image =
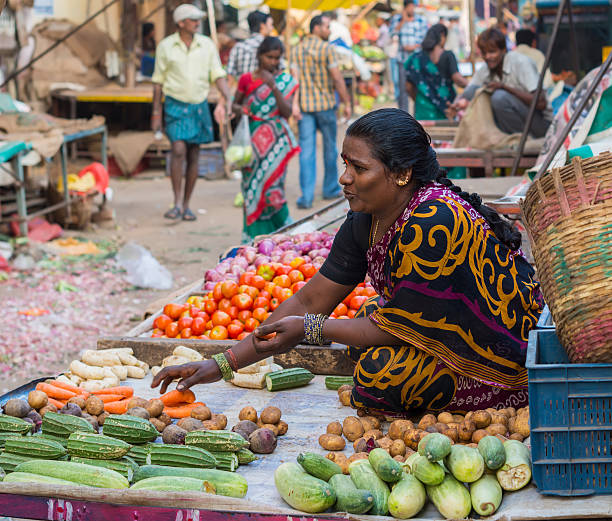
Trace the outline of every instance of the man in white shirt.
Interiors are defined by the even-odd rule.
[[[504,132],[509,134],[522,132],[525,126],[529,107],[535,95],[539,77],[537,67],[531,59],[515,51],[507,51],[505,37],[502,32],[495,28],[491,28],[484,31],[479,37],[477,43],[486,65],[477,70],[464,92],[449,108],[448,116],[454,116],[458,110],[466,109],[469,103],[479,88],[484,87],[491,92],[491,105],[497,127]],[[534,137],[543,137],[552,119],[552,112],[543,91],[537,101],[536,110],[530,131]]]
[[[521,29],[517,31],[515,36],[517,45],[515,51],[520,53],[532,59],[536,65],[538,72],[541,73],[546,59],[544,54],[537,47],[537,36],[531,29]],[[544,78],[543,86],[546,90],[553,85],[553,82],[550,70],[547,69]]]

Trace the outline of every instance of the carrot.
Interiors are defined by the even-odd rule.
[[[193,403],[182,403],[175,406],[165,406],[163,412],[169,416],[174,419],[184,418],[190,416],[193,409],[198,406],[203,405],[201,402],[197,402]]]
[[[195,402],[195,396],[193,392],[189,389],[181,391],[175,389],[161,396],[160,399],[164,404],[164,405],[172,407],[181,404],[190,404]]]
[[[115,394],[103,394],[98,396],[105,404],[107,403],[116,402],[124,399],[125,397],[121,395]]]
[[[53,385],[41,382],[36,385],[36,389],[45,393],[49,398],[53,398],[61,400],[68,400],[73,397],[77,396],[77,393],[57,387]]]
[[[66,405],[67,402],[55,399],[51,397],[48,397],[48,403],[49,403],[55,406],[58,410],[62,408]]]
[[[92,394],[97,395],[107,395],[109,394],[120,395],[124,397],[129,398],[133,396],[134,392],[133,388],[126,386],[119,386],[115,387],[111,387],[97,391],[93,391]]]
[[[122,399],[122,400],[105,403],[104,408],[105,411],[111,414],[124,414],[127,412],[127,408],[129,401],[128,399]]]
[[[78,394],[82,392],[87,392],[82,389],[76,386],[65,383],[57,380],[56,380],[45,382],[56,387],[70,391],[75,392],[73,393]]]

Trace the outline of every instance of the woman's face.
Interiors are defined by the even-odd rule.
[[[281,56],[282,54],[280,50],[272,50],[259,55],[259,61],[261,68],[270,72],[274,72],[279,69]]]
[[[398,196],[402,188],[397,185],[395,174],[388,175],[385,171],[384,165],[378,160],[372,156],[369,143],[361,138],[346,136],[344,142],[341,156],[345,164],[345,168],[339,180],[343,187],[344,194],[352,211],[374,214],[383,214]]]

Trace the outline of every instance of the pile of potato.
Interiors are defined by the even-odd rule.
[[[149,366],[133,356],[133,351],[130,347],[104,350],[85,350],[82,354],[80,360],[75,360],[71,362],[69,371],[56,379],[61,382],[79,387],[91,392],[117,386],[129,377],[140,379],[144,378],[149,370]]]
[[[264,454],[272,453],[276,447],[277,443],[277,437],[286,434],[288,430],[288,424],[281,420],[282,413],[280,409],[273,406],[269,406],[263,409],[259,415],[254,407],[248,406],[241,409],[239,413],[239,422],[232,427],[232,431],[237,433],[244,437],[250,444],[250,450],[255,453]]]
[[[184,444],[185,437],[188,432],[206,430],[222,430],[227,427],[228,419],[224,414],[217,414],[212,412],[209,407],[204,404],[193,408],[189,417],[185,417],[178,420],[176,424],[171,423],[163,425],[155,421],[155,417],[150,420],[162,435],[162,440],[168,444]],[[153,400],[161,402],[163,411],[163,403],[159,400]]]

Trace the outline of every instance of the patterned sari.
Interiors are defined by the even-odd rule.
[[[429,183],[417,191],[403,213],[380,241],[367,250],[368,273],[380,297],[371,298],[357,316],[367,316],[382,329],[404,341],[404,345],[363,348],[349,347],[349,356],[357,362],[352,400],[354,406],[399,413],[414,409],[463,411],[491,407],[519,407],[527,404],[527,374],[525,362],[528,333],[537,323],[542,307],[542,297],[532,269],[520,250],[511,251],[495,237],[484,218],[469,203],[439,183]]]
[[[258,235],[272,233],[279,228],[291,222],[285,196],[284,188],[286,169],[289,161],[299,150],[296,139],[289,127],[287,120],[280,115],[273,92],[261,79],[253,79],[251,73],[246,73],[240,79],[238,89],[245,94],[249,117],[249,125],[253,150],[253,159],[250,165],[243,169],[242,190],[244,201],[244,222],[243,239],[248,240]],[[298,85],[291,75],[283,72],[275,77],[276,84],[285,99],[289,99],[297,90]]]

